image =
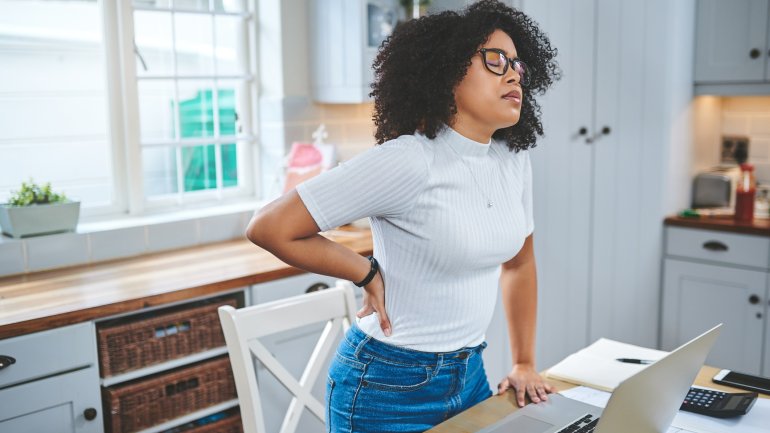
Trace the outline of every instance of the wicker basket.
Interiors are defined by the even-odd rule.
[[[199,304],[177,308],[169,312],[155,313],[150,316],[133,317],[129,320],[118,320],[99,325],[97,330],[101,377],[110,377],[118,374],[171,360],[225,345],[217,310],[220,305],[237,306],[237,300],[233,298],[218,298],[203,305]]]
[[[137,381],[102,389],[104,410],[108,431],[114,433],[126,433],[138,431],[223,402],[237,398],[229,358],[224,356]]]
[[[191,422],[186,425],[164,431],[163,433],[243,433],[242,422],[240,415],[237,412],[219,420],[205,425],[196,426]]]

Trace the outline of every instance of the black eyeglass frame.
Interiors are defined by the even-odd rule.
[[[518,64],[523,65],[523,69],[527,72],[531,71],[530,67],[524,62],[518,58],[509,58],[503,50],[498,48],[482,48],[477,51],[482,54],[482,60],[485,67],[488,71],[496,75],[501,76],[505,75],[509,67],[518,63]],[[486,52],[490,51],[497,53],[506,60],[502,73],[497,73],[490,68],[486,61]],[[517,72],[519,76],[520,84],[523,86],[527,86],[530,82],[529,72],[523,76]]]

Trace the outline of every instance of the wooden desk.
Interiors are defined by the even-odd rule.
[[[475,432],[489,425],[518,410],[513,392],[509,391],[502,395],[494,396],[432,428],[427,432],[438,433],[468,433]],[[746,392],[746,391],[713,383],[710,379],[721,369],[704,365],[696,378],[695,385],[731,392]],[[561,381],[548,379],[546,380],[560,391],[575,387],[577,385]],[[770,398],[764,394],[760,394],[760,398]]]

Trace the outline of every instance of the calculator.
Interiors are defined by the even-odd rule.
[[[718,418],[727,418],[734,417],[746,414],[751,408],[759,395],[755,392],[735,393],[730,393],[718,391],[695,387],[691,387],[683,403],[679,410],[687,411]]]

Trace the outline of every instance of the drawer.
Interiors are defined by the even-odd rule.
[[[104,409],[108,433],[127,433],[139,431],[170,421],[188,414],[237,399],[237,395],[229,357],[224,356],[152,376],[102,389]]]
[[[759,268],[766,269],[770,268],[770,238],[766,237],[697,229],[674,227],[667,227],[667,234],[666,251],[667,255],[684,257]]]
[[[97,324],[97,335],[101,375],[105,378],[217,348],[225,345],[224,339],[217,310],[221,305],[239,306],[235,296],[226,296],[178,306],[163,310],[115,319]]]
[[[74,369],[95,365],[97,360],[95,334],[93,324],[89,322],[7,339],[0,341],[0,354],[14,358],[16,362],[0,370],[0,388],[26,381]]]

